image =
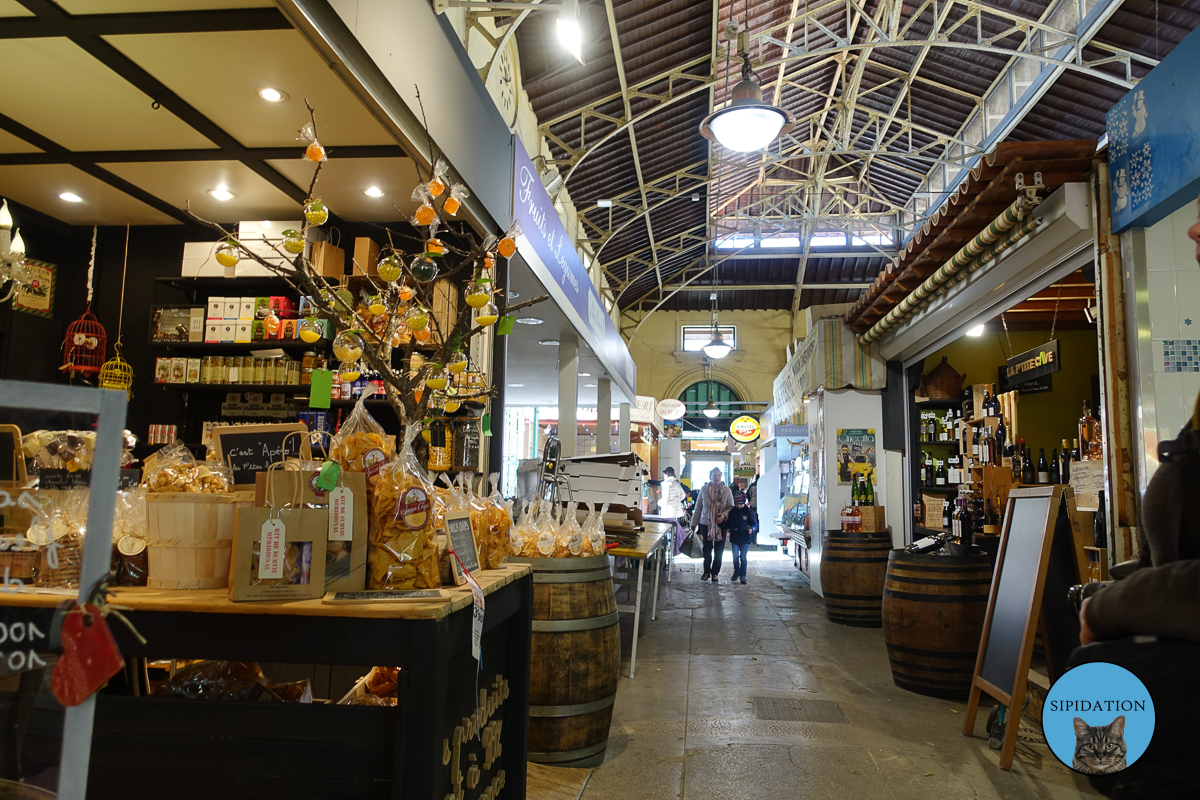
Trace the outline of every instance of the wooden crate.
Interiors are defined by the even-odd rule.
[[[252,505],[252,493],[210,494],[176,493],[162,493],[147,495],[148,527],[148,587],[163,589],[199,589],[220,588],[228,585],[232,543],[236,522],[236,509]]]

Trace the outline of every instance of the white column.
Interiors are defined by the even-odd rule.
[[[608,454],[611,450],[611,436],[612,410],[611,387],[610,378],[598,378],[597,383],[597,455]]]
[[[630,403],[621,403],[619,406],[619,432],[618,436],[619,448],[619,452],[629,452],[631,449],[631,434],[630,427],[631,423],[630,414]]]
[[[561,458],[570,458],[576,456],[577,432],[578,385],[578,343],[573,337],[561,337],[558,349],[558,437],[561,443]]]

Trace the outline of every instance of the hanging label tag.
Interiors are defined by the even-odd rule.
[[[239,381],[239,371],[237,367],[231,367],[229,371],[228,378],[230,384],[237,384]]]
[[[340,476],[340,464],[335,461],[327,460],[323,464],[318,473],[315,483],[317,487],[325,491],[331,491],[336,486]]]
[[[353,501],[353,494],[347,487],[341,486],[331,490],[329,494],[329,524],[328,537],[329,541],[353,541],[353,520],[354,516]]]
[[[481,657],[481,642],[483,627],[485,608],[483,591],[476,580],[467,570],[463,569],[462,572],[471,590],[473,599],[472,642],[472,654],[478,663]]]
[[[283,554],[285,534],[285,526],[280,519],[269,519],[263,524],[260,543],[258,576],[259,580],[279,579],[283,577]]]

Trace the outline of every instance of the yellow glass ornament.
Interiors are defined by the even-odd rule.
[[[498,318],[498,311],[495,305],[489,302],[475,311],[475,322],[482,326],[489,326],[495,323]]]
[[[353,381],[360,377],[361,373],[360,367],[358,363],[344,363],[339,372],[339,377],[344,381]]]
[[[451,354],[448,360],[447,367],[450,372],[456,374],[462,373],[466,368],[468,364],[467,354],[459,349]]]
[[[323,335],[323,330],[314,319],[305,319],[298,325],[297,332],[299,338],[304,342],[310,344],[314,343],[320,340]]]
[[[282,244],[284,250],[289,253],[295,255],[300,253],[304,250],[305,244],[304,240],[300,232],[293,229],[287,229],[282,232],[283,239]]]
[[[218,263],[224,267],[235,267],[240,260],[240,256],[236,248],[231,243],[224,243],[218,247],[215,253],[215,258]]]
[[[414,306],[408,312],[405,317],[405,322],[408,328],[415,333],[416,332],[425,330],[429,324],[428,312],[419,306]]]
[[[344,363],[354,363],[361,357],[364,349],[364,343],[362,337],[355,331],[343,331],[337,335],[333,343],[333,351],[338,360]]]
[[[468,287],[465,299],[468,305],[474,308],[480,308],[489,302],[491,297],[491,280],[477,280]]]
[[[435,367],[433,372],[425,379],[425,386],[431,389],[438,390],[445,389],[449,381],[448,374],[445,369],[439,369]]]
[[[402,275],[403,269],[402,261],[395,255],[390,255],[381,259],[377,265],[377,273],[379,278],[384,281],[390,283],[395,281]]]
[[[313,199],[308,202],[304,209],[304,214],[307,221],[313,225],[323,225],[328,219],[329,213],[326,205],[319,199]]]

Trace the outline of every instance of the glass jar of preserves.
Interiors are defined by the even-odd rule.
[[[202,357],[201,368],[200,383],[205,384],[212,383],[212,370],[214,357],[210,356]]]
[[[430,438],[428,449],[427,469],[431,472],[449,472],[453,467],[454,434],[450,421],[442,418],[436,418],[429,424]]]
[[[473,418],[458,419],[454,424],[453,443],[453,466],[455,470],[462,471],[477,472],[479,467],[481,438],[477,420]]]
[[[311,367],[302,367],[299,378],[299,385],[311,385],[311,379],[313,371]]]
[[[286,383],[289,385],[299,385],[301,382],[301,372],[302,368],[300,362],[289,360],[286,366]]]
[[[310,370],[318,366],[317,361],[319,357],[316,351],[305,351],[302,356],[301,367]]]

